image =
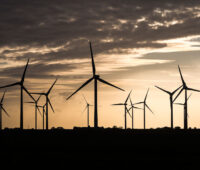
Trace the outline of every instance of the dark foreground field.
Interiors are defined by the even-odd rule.
[[[66,169],[73,169],[67,167],[71,166],[76,167],[80,166],[85,168],[94,169],[100,168],[105,169],[109,168],[111,169],[123,166],[125,168],[129,166],[132,169],[148,168],[171,169],[189,169],[195,166],[200,166],[200,130],[173,130],[167,129],[145,130],[133,130],[111,129],[92,129],[56,130],[43,131],[41,130],[26,130],[22,131],[15,129],[5,130],[0,132],[1,163],[4,163],[10,165],[18,166],[22,165],[28,168],[35,166],[46,166],[48,167],[65,165]]]

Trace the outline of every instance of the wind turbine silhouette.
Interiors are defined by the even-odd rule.
[[[146,103],[147,96],[149,91],[149,89],[148,89],[144,99],[144,101],[136,103],[133,105],[142,104],[143,104],[144,118],[144,129],[146,129],[146,109],[145,111],[146,107],[154,114],[152,110],[150,108]]]
[[[132,111],[131,118],[132,116],[132,129],[134,129],[134,108],[137,109],[142,109],[138,107],[133,106],[136,104],[133,104],[132,99],[131,101],[131,97],[130,99],[131,107],[130,106],[129,111],[131,108]]]
[[[86,106],[84,110],[83,109],[83,113],[87,108],[87,124],[89,128],[89,107],[94,105],[89,104],[86,99],[84,95],[83,96],[83,97],[86,103]]]
[[[183,115],[188,115],[187,110],[187,91],[189,90],[193,91],[200,92],[200,90],[195,89],[191,88],[188,87],[185,82],[183,78],[181,70],[178,64],[178,67],[182,83],[182,87],[183,86],[179,93],[177,95],[174,99],[173,102],[177,99],[177,97],[181,94],[184,89],[185,91],[185,99],[184,110],[185,114]],[[185,117],[184,125],[184,129],[187,129],[188,127],[188,123],[187,125],[188,120],[187,122],[187,117]]]
[[[169,95],[170,103],[171,117],[171,127],[173,130],[173,102],[174,104],[173,100],[173,96],[182,86],[182,85],[176,89],[175,90],[171,92],[164,89],[160,87],[156,86],[155,87],[164,92],[168,94]]]
[[[37,109],[41,115],[41,113],[39,109],[38,102],[41,96],[41,94],[36,101],[35,99],[33,102],[24,102],[27,103],[34,104],[35,106],[35,129],[37,129]]]
[[[33,94],[42,95],[46,97],[46,104],[45,102],[46,108],[46,130],[48,130],[48,104],[49,104],[53,112],[54,112],[54,110],[49,98],[50,97],[48,97],[52,89],[57,81],[57,79],[56,79],[50,88],[46,93],[30,93]]]
[[[0,130],[2,130],[2,110],[3,110],[5,114],[9,117],[10,117],[6,110],[4,109],[3,104],[5,93],[7,91],[4,91],[4,93],[1,99],[0,104]]]
[[[124,111],[125,125],[125,129],[127,129],[127,111],[130,116],[131,118],[131,116],[128,109],[127,108],[127,102],[129,98],[132,91],[133,90],[131,90],[128,95],[124,103],[111,104],[116,106],[117,105],[123,105],[124,107]]]
[[[94,80],[94,127],[97,128],[98,126],[98,110],[97,95],[97,82],[99,81],[103,83],[116,88],[120,90],[124,91],[124,90],[104,80],[100,78],[100,76],[96,74],[96,70],[94,61],[92,47],[91,42],[89,42],[90,47],[90,51],[91,55],[92,63],[93,77],[88,80],[73,93],[67,98],[65,99],[67,100],[69,99],[81,89],[93,80]]]
[[[182,103],[176,103],[174,104],[185,106],[183,107],[184,109],[184,129],[186,129],[185,125],[187,124],[188,126],[188,119],[187,119],[189,116],[187,111],[187,113],[186,115],[185,108],[186,102]],[[187,101],[188,101],[192,94],[192,92],[187,99]]]
[[[24,70],[22,77],[20,82],[15,82],[17,83],[10,84],[3,86],[0,87],[0,89],[3,88],[11,87],[14,86],[19,85],[21,90],[20,93],[20,129],[23,129],[23,91],[24,91],[34,100],[35,100],[25,87],[24,85],[24,81],[27,68],[29,63],[29,58],[28,60]]]

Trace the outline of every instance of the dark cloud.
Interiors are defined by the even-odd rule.
[[[189,41],[194,42],[200,42],[200,37],[196,37],[198,38],[193,38]]]
[[[90,0],[86,1],[78,0],[69,1],[57,0],[30,1],[24,0],[2,0],[0,7],[0,38],[1,36],[0,46],[1,50],[0,55],[3,60],[0,65],[6,64],[8,60],[17,61],[24,61],[30,58],[32,63],[27,70],[27,84],[29,79],[54,79],[58,77],[65,80],[74,79],[86,79],[90,76],[90,72],[86,75],[79,74],[73,75],[65,75],[59,76],[58,72],[69,72],[78,68],[83,68],[85,63],[75,64],[69,64],[63,63],[63,60],[81,59],[90,57],[88,40],[92,41],[95,55],[100,54],[129,53],[128,49],[141,48],[161,48],[168,45],[157,41],[200,34],[200,23],[199,16],[200,8],[199,1],[193,0],[179,0],[175,1],[171,0],[164,0],[160,2],[156,0],[126,0],[102,0],[104,1]],[[184,52],[182,53],[154,53],[146,55],[139,59],[162,60],[169,60],[171,63],[142,65],[135,67],[128,67],[120,68],[116,71],[116,74],[111,76],[111,72],[104,76],[114,78],[119,77],[123,74],[130,75],[153,71],[168,70],[170,69],[175,70],[177,64],[196,64],[199,60],[197,56],[199,52]],[[0,70],[1,79],[2,83],[16,81],[20,79],[24,66],[13,66]],[[36,86],[29,84],[30,89]],[[198,38],[191,41],[199,42]],[[48,64],[53,61],[57,64]],[[71,83],[65,86],[72,87]]]
[[[56,75],[56,72],[63,71],[69,71],[75,68],[75,66],[71,64],[30,64],[27,70],[26,76],[29,78],[50,79],[54,79],[59,77],[59,75]],[[3,76],[6,80],[9,77],[14,78],[9,81],[11,81],[16,80],[14,81],[20,80],[23,73],[24,69],[25,66],[19,66],[13,67],[13,66],[8,68],[2,69],[1,68],[0,74],[2,78]],[[70,76],[64,76],[61,78],[66,78],[66,77],[70,78]],[[77,76],[78,78],[78,75]]]
[[[132,79],[143,80],[151,82],[163,80],[173,81],[177,81],[177,77],[179,81],[179,79],[178,64],[182,69],[183,73],[187,73],[187,74],[191,80],[196,80],[200,76],[199,72],[200,52],[199,50],[195,51],[191,51],[169,52],[157,52],[145,54],[144,56],[138,58],[142,61],[143,60],[148,60],[152,61],[152,64],[141,64],[137,66],[134,66],[122,67],[113,73],[110,73],[103,76],[108,79],[118,80],[122,80],[123,78],[127,79]],[[163,62],[158,62],[160,61],[165,61]]]
[[[145,0],[131,0],[126,1],[120,0],[108,0],[100,1],[94,0],[84,1],[80,0],[66,1],[60,0],[56,1],[52,0],[34,1],[20,0],[16,1],[12,0],[2,0],[0,8],[0,35],[1,39],[0,46],[2,47],[6,46],[13,48],[21,46],[25,48],[17,50],[8,49],[2,52],[1,56],[5,58],[10,54],[16,54],[10,58],[16,60],[24,60],[29,56],[38,61],[59,60],[75,58],[84,58],[89,57],[87,42],[88,39],[94,41],[95,53],[108,53],[116,48],[119,51],[130,48],[139,48],[146,47],[159,48],[167,45],[158,43],[154,41],[193,35],[196,35],[200,33],[199,27],[200,21],[197,15],[200,6],[198,1],[194,0],[180,0],[176,1],[170,0],[165,0],[161,2],[154,0],[147,1]],[[49,51],[44,54],[40,51],[30,52],[30,48],[36,47],[41,48],[46,47],[51,48],[62,47],[56,51]],[[14,52],[23,51],[27,53],[19,54]],[[172,24],[173,21],[179,21],[175,24]],[[157,22],[160,26],[154,26]],[[111,42],[102,41],[107,39]]]

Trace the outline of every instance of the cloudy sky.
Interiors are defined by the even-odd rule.
[[[124,118],[123,107],[110,105],[124,101],[129,91],[133,88],[132,98],[134,102],[143,100],[146,90],[150,88],[147,102],[154,112],[154,115],[147,111],[147,128],[169,126],[170,122],[169,102],[167,94],[155,89],[154,84],[170,90],[175,90],[181,83],[177,67],[179,63],[186,81],[190,87],[200,89],[200,18],[200,5],[198,0],[164,0],[160,2],[156,0],[89,0],[85,1],[81,0],[45,0],[41,1],[37,0],[32,1],[22,0],[2,0],[0,7],[0,80],[2,85],[20,80],[26,62],[29,57],[30,61],[24,85],[32,92],[46,92],[57,77],[58,81],[52,92],[50,97],[56,113],[49,112],[49,123],[51,127],[73,128],[75,126],[86,126],[86,112],[83,112],[85,105],[82,95],[86,97],[89,103],[93,104],[93,82],[67,101],[65,99],[84,82],[91,77],[92,73],[90,54],[88,40],[92,42],[97,72],[104,79],[126,90],[122,92],[99,83],[99,125],[105,127],[124,126]],[[11,117],[9,118],[3,115],[3,127],[19,127],[19,87],[7,88],[5,106]],[[188,106],[189,120],[189,127],[200,127],[200,109],[199,104],[200,94],[193,92]],[[24,103],[24,124],[25,128],[34,128],[34,107]],[[183,126],[183,106],[175,106],[174,120],[175,126]],[[138,109],[135,113],[135,128],[143,128],[143,113]],[[93,125],[93,108],[91,108],[90,124]],[[38,121],[39,127],[42,128],[42,120],[39,115]],[[131,122],[129,117],[127,126],[131,127]],[[183,102],[182,94],[177,101]],[[31,100],[25,94],[25,101]],[[44,102],[43,97],[39,104]],[[0,92],[3,93],[3,88]]]

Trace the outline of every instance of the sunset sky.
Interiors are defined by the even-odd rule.
[[[75,126],[87,126],[86,112],[81,113],[85,107],[84,95],[90,104],[93,104],[93,81],[66,102],[67,97],[92,76],[92,68],[88,40],[92,42],[96,71],[105,80],[126,90],[125,92],[116,89],[99,83],[98,105],[99,126],[110,127],[116,126],[124,128],[124,106],[112,106],[112,104],[124,102],[130,90],[133,89],[131,97],[134,103],[142,101],[148,88],[150,88],[147,103],[155,113],[153,114],[147,110],[146,115],[146,128],[153,128],[170,126],[170,119],[169,96],[153,86],[157,85],[171,91],[182,85],[177,66],[180,65],[185,80],[189,87],[200,89],[200,3],[196,0],[122,0],[66,0],[36,0],[32,1],[22,0],[1,0],[0,11],[0,81],[2,85],[19,81],[28,58],[30,59],[30,64],[27,70],[25,85],[30,92],[46,92],[57,77],[58,81],[50,96],[55,112],[49,111],[49,127],[62,127],[71,129]],[[20,111],[19,98],[20,87],[7,88],[4,105],[11,118],[3,115],[3,127],[15,128],[19,126]],[[193,91],[188,103],[188,109],[189,117],[188,121],[189,127],[200,127],[200,94]],[[34,128],[34,106],[24,103],[24,128]],[[183,127],[183,106],[174,105],[174,126]],[[135,110],[135,128],[143,128],[143,110]],[[90,125],[93,126],[93,106],[90,113]],[[42,118],[38,115],[38,126],[42,129]],[[183,94],[178,98],[177,102],[183,102]],[[25,101],[32,101],[25,93]],[[131,120],[128,116],[128,127],[131,127]],[[0,89],[0,94],[3,94],[4,89]],[[44,104],[43,97],[39,104]]]

